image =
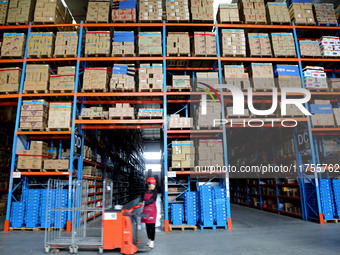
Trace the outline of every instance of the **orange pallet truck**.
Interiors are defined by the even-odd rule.
[[[142,244],[138,239],[138,234],[137,217],[148,217],[144,214],[141,214],[141,210],[142,206],[137,205],[129,209],[118,210],[112,209],[108,210],[104,212],[102,223],[103,231],[103,250],[109,250],[120,249],[120,252],[127,255],[134,254],[139,251],[147,251],[151,249],[145,244]]]

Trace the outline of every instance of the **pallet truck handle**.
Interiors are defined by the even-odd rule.
[[[137,205],[133,207],[129,210],[124,209],[123,212],[124,213],[129,214],[127,215],[131,215],[132,211],[135,211],[133,210],[143,207],[141,205]]]

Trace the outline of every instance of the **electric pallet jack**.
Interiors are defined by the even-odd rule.
[[[134,254],[137,252],[143,252],[151,250],[146,244],[141,243],[138,239],[138,230],[137,217],[147,217],[147,214],[142,214],[143,207],[141,205],[137,205],[127,210],[128,206],[126,208],[121,210],[113,209],[106,210],[104,213],[102,222],[103,232],[103,250],[112,250],[120,248],[120,252],[127,255]]]

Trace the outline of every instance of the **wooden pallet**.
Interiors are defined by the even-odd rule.
[[[220,24],[243,24],[243,21],[219,21]]]
[[[46,128],[46,131],[72,131],[72,128],[68,127],[70,128]]]
[[[85,54],[85,57],[110,57],[110,54],[100,53],[102,54]]]
[[[50,93],[72,93],[75,91],[73,90],[51,90],[50,88]]]
[[[169,130],[193,130],[193,127],[171,127],[173,128],[169,128]]]
[[[291,22],[270,22],[271,25],[291,25]]]
[[[333,125],[313,125],[312,123],[312,127],[315,128],[331,128],[335,126]]]
[[[245,21],[245,24],[252,24],[261,25],[265,25],[268,23],[265,21]]]
[[[131,89],[121,88],[112,88],[111,87],[110,92],[135,92],[135,89]]]
[[[96,88],[98,89],[82,89],[82,92],[88,92],[92,93],[103,92],[107,92],[107,89],[105,88],[100,88],[102,89]]]
[[[179,88],[167,87],[167,91],[170,92],[191,92],[192,90],[191,86],[190,88]]]
[[[119,120],[130,119],[135,119],[135,116],[109,116],[109,117],[110,120],[119,119],[117,120],[121,119]]]
[[[138,116],[138,119],[161,119],[164,117],[162,116]]]
[[[28,59],[39,58],[37,59],[44,58],[51,58],[52,56],[45,54],[41,55],[28,55],[27,57]]]
[[[18,172],[42,172],[42,169],[17,169]]]
[[[45,93],[46,94],[50,92],[47,90],[23,90],[23,93],[26,94],[31,93],[36,94]]]
[[[236,54],[224,53],[223,52],[222,57],[246,57],[246,55],[242,54]]]
[[[43,128],[19,128],[19,131],[45,131],[45,129]]]
[[[218,55],[216,54],[200,54],[194,53],[193,56],[196,57],[215,57]]]
[[[328,88],[326,89],[319,89],[311,88],[306,88],[310,91],[313,92],[329,92],[327,91],[334,92]]]
[[[140,23],[160,23],[163,21],[157,20],[139,20]]]
[[[298,56],[294,55],[295,56],[280,55],[274,53],[275,58],[295,58]]]
[[[112,57],[135,57],[135,54],[131,54],[133,53],[129,54],[112,54]]]
[[[301,26],[314,26],[317,24],[315,23],[310,23],[300,22],[298,23],[294,20],[292,21],[296,24],[294,25]]]
[[[87,120],[92,120],[96,119],[100,120],[104,120],[106,118],[103,116],[79,116],[79,119],[82,120],[89,119]]]
[[[271,55],[256,55],[250,54],[250,57],[274,57]]]
[[[85,23],[96,23],[97,24],[106,23],[110,22],[108,20],[106,21],[90,20],[86,20]]]
[[[194,167],[169,167],[169,170],[172,171],[190,171],[194,169]]]
[[[272,88],[253,88],[253,92],[272,92],[274,87]]]
[[[137,91],[142,92],[163,92],[163,89],[155,89],[149,88],[151,89],[140,89]]]
[[[190,229],[191,229],[195,231],[197,231],[197,226],[195,225],[186,225],[188,224],[177,225],[169,224],[169,230],[172,231],[174,230],[172,229],[181,229],[179,230],[184,231]]]
[[[19,230],[20,231],[29,231],[38,232],[42,229],[39,227],[30,228],[26,227],[10,227],[10,230],[13,231]]]
[[[301,58],[322,58],[321,53],[320,56],[311,56],[305,55],[301,55]]]
[[[167,56],[170,57],[189,57],[192,55],[189,53],[168,53]]]
[[[167,20],[168,23],[190,23],[190,20]]]
[[[70,170],[68,169],[49,169],[45,168],[44,167],[43,172],[67,172]]]
[[[28,25],[29,24],[28,20],[27,22],[7,22],[6,25]]]
[[[163,55],[161,54],[141,54],[140,52],[139,56],[142,57],[160,57]]]
[[[17,94],[20,92],[16,91],[3,91],[5,92],[1,92],[0,94],[7,94],[5,95],[13,94]]]
[[[329,220],[324,220],[324,223],[339,223],[340,219],[331,219]]]
[[[57,54],[54,54],[53,57],[56,58],[75,58],[78,56],[75,54],[59,54],[61,55]]]
[[[3,59],[17,59],[24,58],[24,55],[23,54],[19,56],[1,56],[0,58]]]
[[[216,127],[212,126],[214,125],[202,126],[198,126],[197,125],[196,130],[208,130],[221,129],[222,125],[221,123],[220,125],[216,125]]]

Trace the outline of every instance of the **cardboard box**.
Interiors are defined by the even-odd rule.
[[[291,21],[288,9],[286,3],[268,2],[266,5],[267,20],[269,24],[273,24],[277,23],[282,24],[289,24],[292,22]]]
[[[225,56],[246,56],[246,40],[244,32],[244,30],[223,29],[222,32],[222,55]]]
[[[139,55],[145,55],[149,56],[152,55],[162,55],[162,39],[161,32],[140,32],[138,35],[138,41]]]
[[[109,21],[110,6],[110,2],[94,2],[90,1],[88,4],[87,14],[86,17],[86,21],[90,23],[90,22],[95,23],[100,22],[104,23],[108,23]]]
[[[231,84],[240,88],[241,89],[246,89],[250,87],[251,87],[249,78],[248,73],[245,73],[245,69],[243,65],[225,65],[224,68],[224,75],[225,81],[227,84]]]
[[[88,31],[86,32],[85,45],[85,56],[95,56],[99,54],[100,55],[110,56],[111,41],[110,36],[110,32],[108,31]]]
[[[197,129],[204,128],[209,128],[214,127],[214,120],[216,119],[220,119],[221,117],[221,106],[213,102],[208,100],[207,103],[206,107],[202,107],[201,103],[196,111]]]
[[[314,25],[316,24],[314,18],[312,6],[312,3],[292,3],[289,8],[289,12],[291,20],[297,25]]]
[[[274,76],[277,80],[278,87],[282,88],[285,87],[294,87],[301,88],[301,82],[299,70],[297,65],[276,65],[274,68]]]
[[[255,2],[251,2],[247,0],[243,0],[240,2],[241,8],[241,21],[243,21],[246,23],[257,23],[266,24],[267,22],[266,15],[266,11],[264,3],[264,1],[260,0],[259,0]]]
[[[334,5],[331,3],[324,3],[318,4],[320,3],[316,3],[314,4],[315,18],[317,23],[326,24],[338,24],[337,18],[334,9]]]
[[[77,56],[78,42],[78,36],[77,32],[57,32],[55,44],[55,48],[54,55],[56,57],[64,57]]]
[[[9,93],[18,92],[21,78],[21,68],[17,67],[12,67],[14,68],[0,68],[0,93]]]
[[[4,57],[18,57],[23,58],[25,47],[26,42],[26,38],[25,34],[21,33],[4,33],[3,38],[3,40],[1,50],[1,56]]]
[[[175,114],[171,115],[170,114],[169,125],[169,129],[177,129],[182,128],[189,129],[193,128],[193,118],[180,117],[179,115]],[[173,154],[179,153],[182,153],[182,149],[180,146],[177,146],[173,148]],[[174,151],[174,148],[176,148],[177,151]]]
[[[310,40],[300,40],[299,43],[301,56],[304,57],[321,57],[321,55],[318,41]]]
[[[340,42],[339,37],[338,37],[325,36],[321,37],[319,41],[319,45],[322,57],[323,56],[340,56],[340,47],[337,45],[340,45]]]
[[[317,66],[308,66],[303,69],[304,83],[306,88],[309,89],[320,89],[327,90],[328,88],[327,78],[326,74],[323,70],[323,68],[315,67]]]
[[[153,108],[140,108],[138,111],[138,117],[139,119],[148,118],[162,118],[163,116],[163,109]]]
[[[134,56],[135,54],[135,45],[134,47],[135,40],[134,33],[133,31],[131,32],[114,32],[112,46],[112,56]]]
[[[101,67],[97,68],[86,68],[84,74],[83,86],[82,91],[94,90],[106,92],[107,91],[108,75],[108,71],[107,67]]]
[[[54,23],[57,24],[67,24],[72,22],[71,16],[68,9],[64,6],[63,5],[61,1],[49,0],[51,1],[41,0],[37,0],[36,2],[34,14],[34,22]],[[64,30],[71,30],[72,28],[65,27]]]
[[[190,21],[189,5],[188,0],[175,0],[173,1],[166,1],[166,17],[167,21],[171,22],[172,21]],[[196,15],[194,14],[199,12],[197,8],[196,7],[192,7],[191,11],[193,16],[195,16]],[[201,17],[202,19],[205,17]]]
[[[173,80],[172,87],[175,88],[188,88],[192,87],[190,85],[190,76],[186,75],[174,75],[172,76]]]
[[[221,140],[199,140],[198,143],[198,160],[197,165],[201,167],[210,166],[221,166],[221,168],[224,164],[222,142]]]
[[[8,6],[8,2],[2,1],[0,5],[0,25],[5,25],[6,23],[7,14]]]
[[[292,33],[271,33],[272,45],[275,58],[276,57],[283,57],[281,56],[288,57],[296,57],[295,45],[293,35]]]
[[[214,20],[214,14],[213,5],[213,1],[209,0],[201,0],[199,1],[195,0],[191,0],[190,3],[191,3],[190,8],[192,17],[192,21],[205,22],[213,22]],[[190,13],[185,8],[184,9],[184,14]]]
[[[49,129],[69,129],[71,125],[72,108],[72,104],[70,103],[50,103],[49,113],[48,126]]]
[[[48,103],[44,100],[23,100],[23,104],[21,107],[20,124],[20,128],[26,130],[43,130],[46,128],[47,124],[48,109],[49,107]]]
[[[139,21],[142,22],[149,21],[156,22],[160,22],[162,21],[163,11],[162,1],[154,0],[150,1],[146,0],[142,0],[140,1],[139,2]]]
[[[75,66],[67,66],[65,67],[58,67],[58,74],[56,75],[51,75],[50,78],[50,85],[49,90],[52,92],[72,92],[74,91],[75,77],[76,69],[75,71]]]
[[[236,3],[232,3],[228,4],[219,4],[217,16],[217,19],[219,23],[229,23],[238,22],[240,21],[238,4]]]
[[[156,63],[151,64],[145,63],[147,64],[140,64],[139,73],[138,78],[139,76],[139,89],[138,87],[139,92],[163,91],[163,68],[162,64],[154,64]]]
[[[167,55],[169,56],[173,55],[178,56],[183,55],[190,56],[190,44],[189,33],[185,32],[181,32],[171,33],[169,31],[167,39]]]
[[[254,57],[260,56],[265,57],[271,57],[272,55],[271,45],[268,34],[264,33],[248,33],[249,56]]]
[[[329,79],[329,83],[330,87],[334,90],[332,91],[340,91],[340,78],[333,78]]]
[[[194,38],[193,43],[194,47],[193,52],[195,56],[214,56],[217,54],[216,47],[216,36],[214,32],[194,32]]]
[[[136,16],[137,18],[136,12],[137,2],[135,1],[118,0],[114,0],[112,4],[112,18],[113,22],[136,22]]]
[[[51,58],[54,51],[54,43],[55,37],[53,33],[51,32],[31,32],[28,41],[27,54],[29,58],[36,57],[44,57]]]
[[[194,167],[195,165],[195,149],[193,141],[176,141],[172,142],[172,168],[187,168]]]
[[[252,79],[252,84],[255,89],[269,89],[275,87],[275,83],[274,79],[273,68],[271,63],[251,63],[250,72]]]
[[[50,69],[49,65],[39,65],[29,64],[31,65],[27,65],[26,69],[24,87],[23,91],[26,93],[33,91],[34,93],[35,91],[42,92],[46,92],[49,88],[49,81],[51,73],[51,69]]]
[[[131,105],[127,104],[129,106],[125,107],[110,107],[109,110],[109,119],[133,119],[135,118],[134,107],[130,107],[130,106]]]
[[[126,65],[119,65],[115,64],[113,67],[110,82],[110,91],[135,91],[135,68],[134,64]]]
[[[23,24],[28,24],[28,22],[32,21],[33,17],[35,2],[36,1],[26,0],[19,0],[15,1],[10,1],[8,10],[7,19],[7,23],[12,24],[18,24],[16,23]]]

